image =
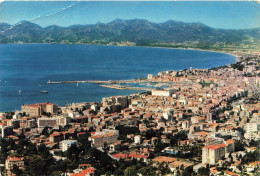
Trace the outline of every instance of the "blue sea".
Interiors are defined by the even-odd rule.
[[[127,95],[138,91],[126,90],[118,90],[101,87],[97,84],[88,83],[70,84],[46,84],[47,80],[54,81],[87,80],[113,80],[132,79],[141,77],[145,77],[149,74],[156,74],[161,71],[186,69],[191,67],[204,69],[234,63],[236,58],[231,55],[222,53],[193,50],[159,48],[141,47],[102,46],[86,45],[49,44],[9,44],[0,46],[0,112],[9,111],[20,110],[21,104],[27,104],[44,102],[48,101],[57,104],[61,106],[67,104],[75,102],[82,102],[101,101],[102,97],[117,95]],[[41,94],[40,91],[48,91],[48,94]]]

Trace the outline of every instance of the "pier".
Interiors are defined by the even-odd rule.
[[[156,82],[146,79],[132,79],[130,80],[109,80],[105,81],[97,80],[88,80],[76,81],[78,80],[72,81],[50,81],[50,80],[46,83],[49,84],[65,84],[74,83],[78,85],[78,83],[87,83],[100,84],[101,87],[123,90],[136,90],[151,91],[159,87],[164,86],[168,83],[162,82]],[[149,84],[147,85],[148,87],[133,87],[129,85],[119,85],[122,84],[130,84],[132,83],[136,83],[142,85],[144,85],[140,83],[145,83]],[[152,85],[149,83],[158,83],[152,88],[148,88]],[[176,81],[175,83],[177,83]]]
[[[117,84],[132,83],[148,82],[150,81],[146,80],[113,80],[115,81],[110,80],[106,81],[94,80],[84,80],[80,81],[55,81],[57,82],[53,81],[55,82],[51,81],[48,81],[47,84],[60,84],[75,83],[87,83],[102,84]]]
[[[124,86],[123,86],[119,84],[134,83],[148,83],[151,81],[147,80],[140,80],[136,79],[138,80],[120,80],[110,81],[112,80],[104,81],[93,80],[75,81],[58,81],[54,82],[48,81],[47,84],[61,84],[74,83],[78,84],[79,83],[88,83],[101,84],[100,86],[108,88],[123,90],[139,90],[150,91],[154,89],[155,88],[141,87],[132,87],[128,85]]]
[[[104,84],[109,82],[107,81],[101,81],[89,80],[85,80],[83,81],[55,81],[57,82],[48,81],[47,84],[61,84],[76,83],[89,83]]]
[[[142,87],[138,87],[124,86],[119,85],[115,84],[117,85],[100,85],[100,86],[108,88],[116,89],[123,90],[141,90],[150,91],[154,89],[152,88]]]

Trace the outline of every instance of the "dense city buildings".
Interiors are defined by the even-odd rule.
[[[259,93],[260,79],[259,62],[260,56],[256,54],[241,55],[238,62],[234,64],[210,69],[197,69],[191,68],[179,71],[167,71],[161,72],[156,75],[150,75],[140,81],[143,86],[154,87],[149,91],[123,96],[104,97],[101,102],[75,103],[62,107],[49,103],[40,103],[21,106],[21,111],[0,113],[1,145],[1,158],[3,175],[68,175],[72,176],[87,175],[202,175],[256,175],[259,171],[260,110]]]
[[[40,116],[44,113],[48,113],[53,114],[57,113],[58,107],[59,106],[49,103],[39,103],[39,104],[23,105],[22,104],[21,111],[23,112],[27,114],[29,114],[27,115],[31,117],[34,116]]]

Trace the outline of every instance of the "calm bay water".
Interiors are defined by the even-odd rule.
[[[27,104],[44,102],[48,101],[59,105],[63,105],[74,102],[78,102],[101,101],[102,97],[116,95],[126,95],[137,91],[108,89],[91,83],[69,84],[55,84],[49,85],[45,83],[49,80],[53,81],[78,80],[109,80],[132,79],[142,77],[146,77],[148,73],[156,74],[161,71],[172,70],[178,70],[191,67],[204,69],[229,64],[235,62],[235,57],[231,55],[214,52],[175,49],[159,48],[137,47],[102,46],[80,45],[64,45],[42,44],[29,44],[15,45],[9,44],[0,46],[0,112],[7,111],[19,110],[22,103]],[[48,94],[40,94],[44,90],[48,91]],[[18,93],[21,89],[21,94]]]

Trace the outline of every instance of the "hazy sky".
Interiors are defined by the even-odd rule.
[[[22,20],[27,20],[38,24],[42,26],[46,26],[56,24],[62,26],[67,26],[75,24],[94,24],[98,22],[107,23],[117,18],[124,19],[131,19],[135,18],[146,19],[155,22],[164,22],[168,20],[173,20],[187,22],[201,22],[209,26],[217,28],[222,28],[235,29],[260,27],[260,4],[254,1],[221,1],[217,2],[212,1],[208,2],[202,1],[197,1],[187,2],[182,1],[146,2],[142,1],[132,2],[113,1],[109,2],[87,1],[57,1],[53,2],[47,1],[30,2],[26,1],[5,1],[0,4],[0,21],[11,24],[15,24]]]

